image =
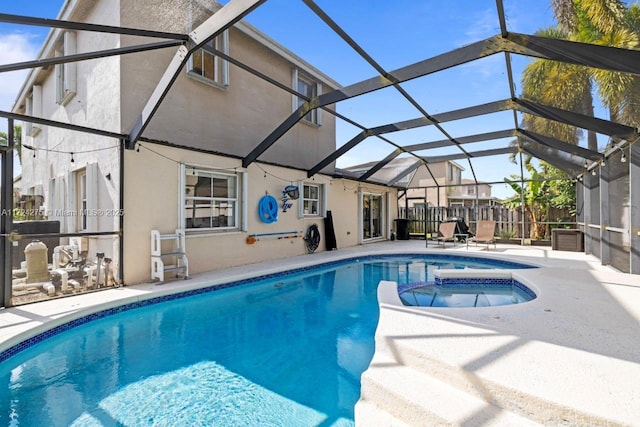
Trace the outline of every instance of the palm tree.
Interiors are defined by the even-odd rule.
[[[637,127],[640,122],[640,78],[634,75],[539,59],[529,64],[525,69],[522,80],[523,97],[561,108],[593,116],[593,89],[597,87],[597,94],[604,106],[608,108],[611,120]],[[634,4],[627,8],[620,0],[551,0],[558,26],[540,31],[538,35],[600,45],[632,49],[637,48],[640,42],[640,6]],[[526,114],[523,121],[523,127],[575,144],[581,135],[576,128]],[[588,132],[588,148],[597,152],[596,133]]]
[[[22,129],[21,125],[14,125],[14,148],[17,152],[19,161],[21,162],[21,151],[22,145],[21,143]],[[8,144],[8,134],[5,132],[0,132],[0,145],[7,146]]]
[[[530,63],[525,69],[522,77],[523,97],[544,104],[588,115],[593,116],[593,103],[591,74],[586,67],[547,60],[540,59]],[[576,127],[529,114],[525,114],[523,120],[523,128],[557,138],[568,143],[577,144],[581,136],[581,131]],[[535,33],[543,37],[566,39],[568,35],[557,28],[548,28]],[[589,133],[588,142],[590,149],[597,150],[597,142],[595,133]]]

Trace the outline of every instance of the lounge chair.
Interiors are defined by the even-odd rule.
[[[476,235],[469,240],[475,242],[477,247],[477,243],[487,243],[487,251],[489,248],[489,244],[493,243],[495,248],[497,247],[495,237],[495,221],[491,220],[486,220],[482,221],[478,221],[477,224]]]
[[[442,242],[444,248],[448,240],[454,242],[454,234],[456,230],[456,222],[442,222],[439,226],[438,235],[436,239],[438,242]]]

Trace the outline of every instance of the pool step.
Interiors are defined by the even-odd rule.
[[[373,365],[378,365],[365,371],[362,377],[361,402],[366,403],[388,413],[393,418],[409,426],[441,425],[488,426],[538,426],[542,425],[519,415],[515,414],[456,388],[416,370],[393,362],[390,357],[385,361],[378,358]],[[370,426],[370,420],[376,416],[362,416],[359,411],[356,416],[356,424]],[[376,425],[396,425],[387,422],[380,416],[381,423]]]
[[[388,412],[380,408],[372,402],[360,400],[357,403],[355,407],[355,418],[358,426],[377,427],[411,427],[411,425],[399,420]]]

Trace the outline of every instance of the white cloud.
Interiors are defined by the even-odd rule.
[[[488,8],[472,14],[470,21],[472,22],[464,33],[465,38],[461,41],[460,45],[464,45],[485,39],[500,33],[500,26],[496,8]]]
[[[0,50],[3,54],[0,57],[0,64],[5,64],[16,63],[35,59],[39,48],[34,42],[36,37],[23,33],[13,33],[11,34],[0,34]],[[10,109],[21,86],[28,73],[29,70],[21,70],[12,72],[2,73],[0,88],[0,109],[5,111]]]

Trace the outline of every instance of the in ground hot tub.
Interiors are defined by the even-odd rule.
[[[433,279],[425,282],[416,282],[397,285],[397,293],[401,302],[406,306],[439,307],[486,307],[518,304],[530,301],[536,298],[536,293],[517,279],[510,270],[485,269],[464,268],[466,269],[441,269],[434,272]]]
[[[448,279],[437,281],[433,283],[414,283],[399,287],[398,291],[400,299],[405,306],[441,307],[485,307],[518,304],[526,302],[536,298],[536,294],[524,285],[513,279],[508,278],[496,279],[475,279]]]

